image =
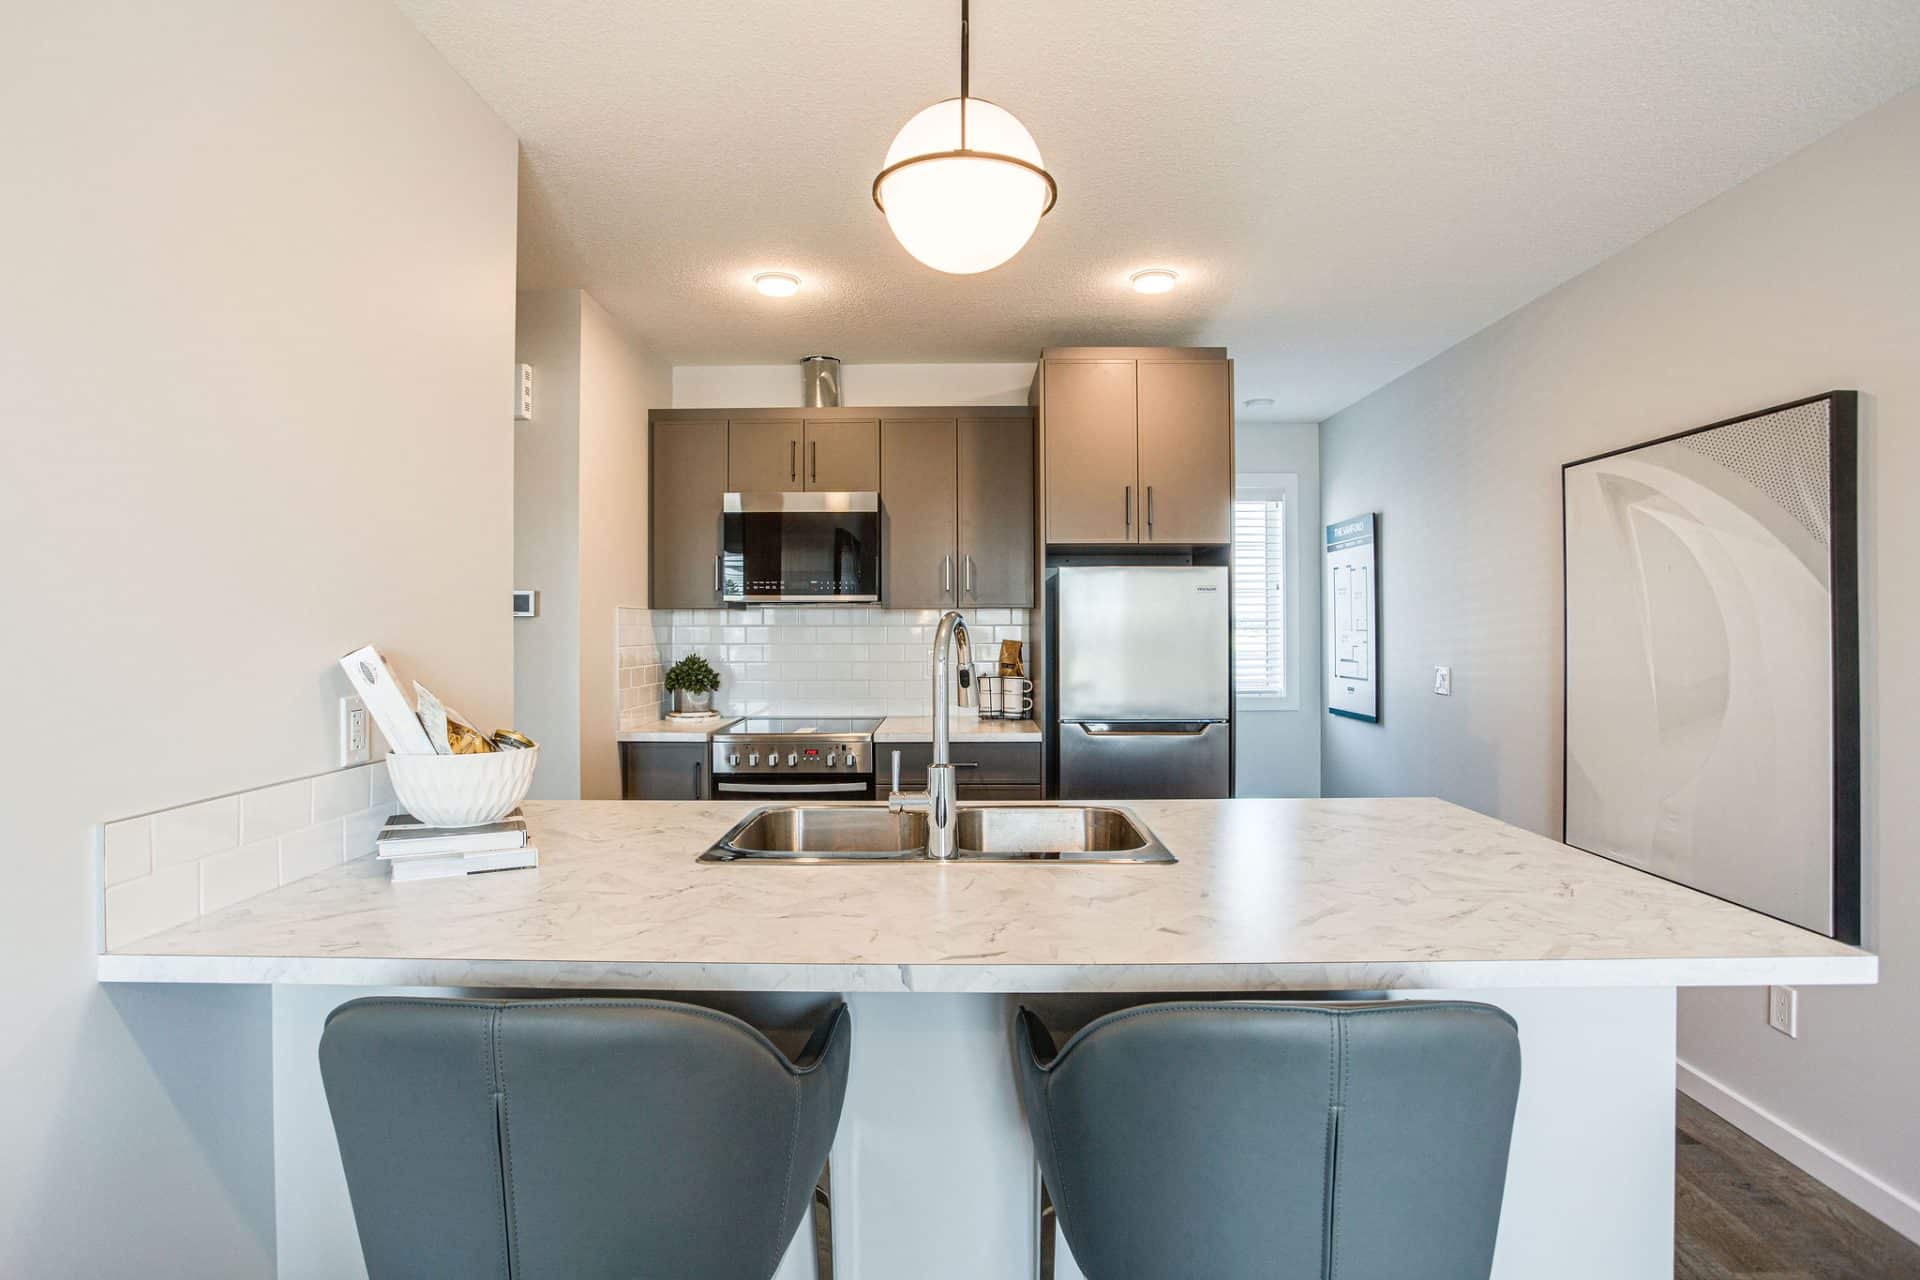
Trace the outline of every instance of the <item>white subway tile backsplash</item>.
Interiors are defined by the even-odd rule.
[[[229,796],[159,813],[152,818],[152,847],[154,867],[161,868],[194,861],[207,854],[236,847],[239,843],[240,813],[239,796]]]
[[[280,840],[279,857],[280,884],[285,884],[325,870],[342,862],[344,845],[342,823],[338,820],[332,820],[284,837]]]
[[[269,838],[244,845],[235,850],[205,857],[196,864],[199,871],[199,914],[206,914],[277,887],[279,883],[278,839]]]
[[[824,606],[771,606],[732,610],[620,611],[620,720],[624,728],[657,718],[665,705],[661,682],[666,667],[689,654],[698,653],[714,665],[723,681],[715,703],[726,714],[834,713],[847,714],[925,714],[928,695],[928,654],[940,611]],[[993,661],[1002,640],[1026,638],[1027,610],[983,609],[970,613],[976,661]]]
[[[157,932],[183,924],[195,918],[199,909],[199,868],[191,862],[158,869],[148,874],[108,888],[105,892],[106,946],[115,948]]]
[[[315,778],[312,783],[313,793],[313,821],[320,822],[367,809],[370,803],[370,781],[366,770],[351,769]]]
[[[152,870],[151,818],[137,818],[106,824],[104,836],[104,883],[110,886],[147,874]]]
[[[241,840],[248,843],[270,838],[308,825],[314,820],[313,805],[314,786],[311,780],[300,780],[247,793],[241,797]]]
[[[396,807],[385,763],[361,766],[105,824],[100,841],[104,890],[102,905],[107,945],[116,948],[372,851],[379,828]]]

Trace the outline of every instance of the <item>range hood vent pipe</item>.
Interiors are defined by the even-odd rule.
[[[823,355],[810,355],[801,360],[803,379],[803,406],[812,408],[837,407],[841,405],[841,389],[840,382],[841,362],[838,357]]]

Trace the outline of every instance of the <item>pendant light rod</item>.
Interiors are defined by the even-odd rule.
[[[969,95],[970,56],[970,37],[969,0],[961,0],[960,53],[959,150],[967,150],[966,129],[967,100]]]

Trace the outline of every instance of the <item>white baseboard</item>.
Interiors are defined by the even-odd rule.
[[[1676,1065],[1679,1090],[1909,1239],[1920,1244],[1920,1201],[1884,1181],[1714,1078],[1681,1061]]]

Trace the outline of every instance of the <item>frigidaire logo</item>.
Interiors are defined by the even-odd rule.
[[[1206,592],[1213,592],[1217,591],[1217,587],[1209,586],[1202,586],[1195,588],[1199,591]]]

